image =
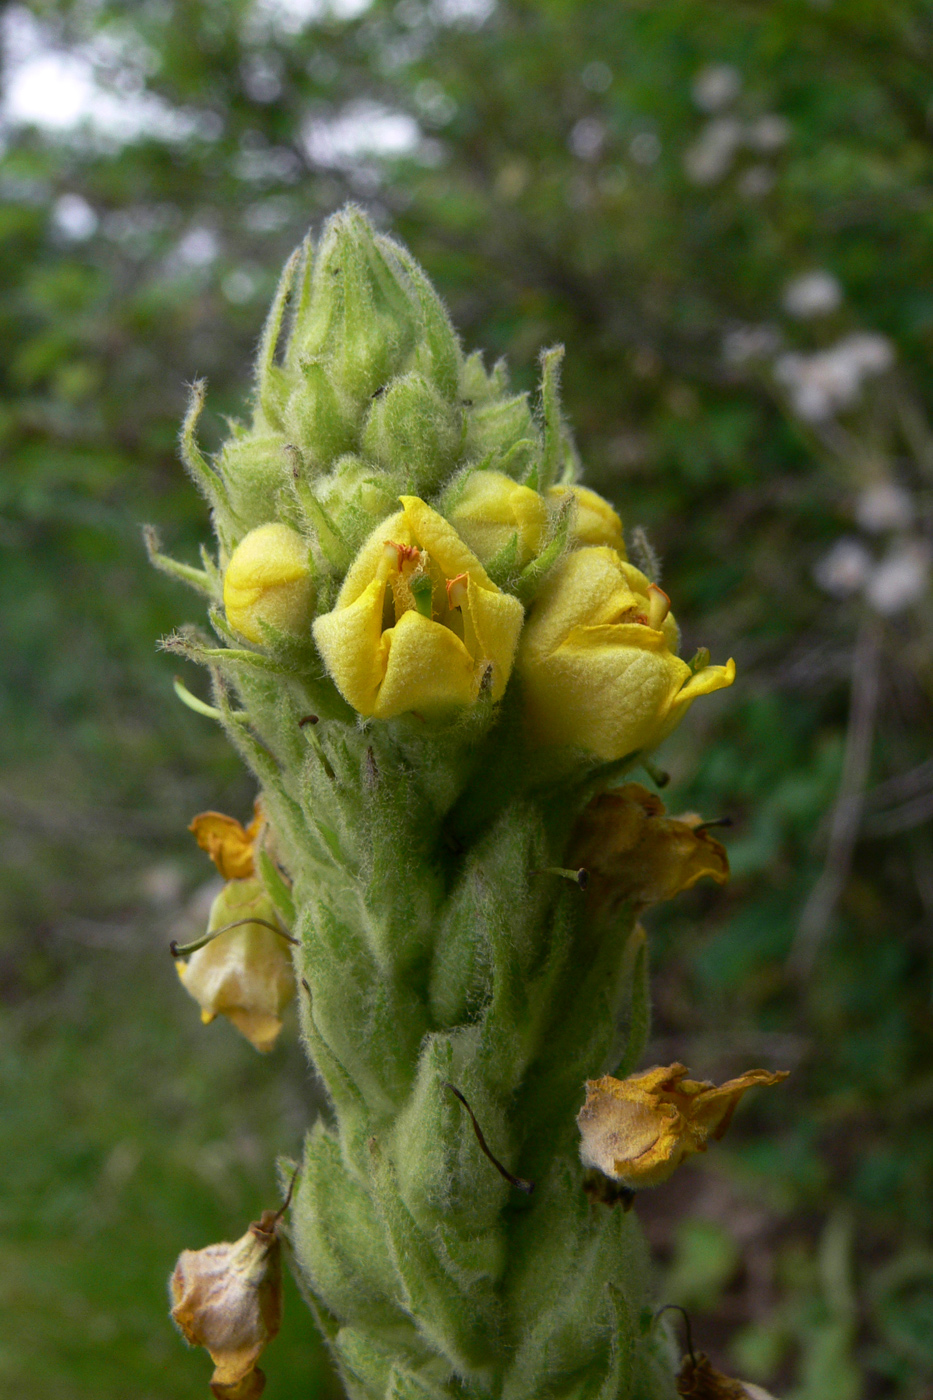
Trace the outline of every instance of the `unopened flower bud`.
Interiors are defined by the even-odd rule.
[[[787,1077],[786,1072],[750,1071],[718,1087],[709,1082],[688,1080],[686,1066],[674,1063],[619,1080],[609,1076],[587,1082],[587,1099],[577,1118],[582,1138],[580,1152],[583,1163],[631,1189],[659,1184],[668,1178],[684,1159],[707,1149],[708,1141],[722,1138],[744,1092],[756,1085],[773,1085]]]
[[[225,571],[223,597],[228,622],[243,637],[257,644],[266,641],[263,624],[285,634],[300,635],[308,629],[313,599],[313,583],[310,566],[308,545],[298,533],[286,525],[276,522],[261,526],[247,534],[235,549]]]
[[[255,1400],[264,1390],[265,1377],[256,1364],[265,1347],[279,1332],[282,1316],[281,1248],[277,1233],[278,1215],[268,1210],[237,1242],[215,1244],[197,1251],[182,1251],[170,1280],[173,1318],[188,1343],[206,1348],[215,1365],[210,1388],[217,1400]]]
[[[282,1012],[295,993],[295,980],[286,940],[277,930],[275,907],[259,878],[229,880],[213,903],[207,930],[227,929],[193,952],[188,959],[175,962],[182,984],[201,1006],[202,1021],[207,1025],[218,1015],[225,1015],[261,1053],[272,1050],[282,1026]]]
[[[547,506],[542,496],[501,472],[480,469],[470,474],[448,512],[448,518],[462,538],[483,564],[487,564],[515,541],[515,565],[522,567],[539,553],[547,536],[549,521]]]

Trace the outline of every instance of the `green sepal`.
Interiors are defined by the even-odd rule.
[[[284,267],[261,336],[256,369],[257,374],[258,426],[280,431],[284,429],[283,415],[288,389],[288,375],[276,362],[276,355],[281,335],[283,320],[299,268],[311,253],[308,239],[292,252]]]
[[[301,1176],[292,1209],[294,1246],[316,1294],[342,1323],[369,1325],[379,1330],[404,1330],[410,1325],[403,1308],[401,1287],[384,1238],[381,1222],[365,1185],[347,1170],[336,1137],[318,1122],[307,1136]]]
[[[290,930],[294,924],[296,915],[295,907],[290,891],[278,869],[266,850],[260,846],[255,852],[260,874],[267,892],[271,899],[286,928]]]
[[[150,564],[160,571],[186,584],[211,600],[220,601],[214,578],[208,572],[177,561],[161,552],[161,543],[157,530],[152,525],[142,525],[144,543]]]
[[[517,564],[519,545],[519,537],[516,531],[508,541],[485,565],[487,574],[497,586],[503,589],[508,589],[510,584],[518,572]]]
[[[318,357],[301,359],[298,374],[294,376],[283,414],[283,427],[290,440],[298,446],[316,473],[327,470],[332,462],[355,446],[358,427],[358,416],[350,413],[338,394],[324,361]]]
[[[394,1262],[404,1290],[407,1308],[425,1339],[461,1376],[481,1382],[489,1378],[494,1352],[495,1331],[482,1296],[467,1297],[450,1276],[443,1271],[428,1237],[419,1229],[401,1198],[393,1166],[374,1137],[369,1144],[374,1192]]]
[[[539,555],[526,566],[519,575],[512,590],[526,606],[531,602],[553,568],[562,556],[567,548],[572,511],[572,501],[568,500],[559,510],[552,536]]]
[[[414,363],[445,398],[452,402],[458,402],[462,363],[458,338],[440,299],[421,268],[404,247],[395,244],[394,251],[411,279],[421,311],[420,335],[415,350]]]
[[[651,1027],[650,962],[647,939],[641,926],[636,924],[629,937],[634,949],[631,977],[631,996],[626,1047],[621,1062],[613,1073],[616,1078],[624,1078],[634,1072],[643,1057],[649,1039]]]

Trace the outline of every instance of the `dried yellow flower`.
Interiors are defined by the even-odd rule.
[[[199,846],[208,853],[222,876],[227,880],[248,878],[254,874],[253,848],[263,818],[258,800],[255,805],[253,819],[247,828],[234,818],[215,811],[209,811],[195,815],[188,829],[194,834]]]
[[[672,898],[706,876],[723,885],[730,877],[727,852],[694,814],[676,818],[666,817],[664,805],[656,795],[639,784],[631,783],[599,795],[585,808],[574,829],[567,861],[573,867],[585,867],[589,876],[589,897],[594,907],[605,909],[626,902],[642,907]]]
[[[295,981],[291,958],[284,935],[278,931],[275,907],[258,877],[230,880],[214,900],[209,917],[208,931],[226,929],[175,965],[183,985],[201,1006],[202,1021],[207,1025],[218,1015],[225,1015],[259,1052],[271,1052],[282,1026],[282,1012],[295,993]]]
[[[682,1064],[654,1068],[622,1080],[607,1076],[586,1082],[587,1098],[577,1118],[582,1137],[580,1152],[582,1161],[630,1189],[659,1184],[668,1178],[686,1157],[706,1150],[709,1140],[721,1139],[743,1094],[755,1085],[773,1085],[787,1077],[787,1073],[752,1070],[718,1087],[710,1082],[687,1080],[688,1069]]]
[[[281,1248],[277,1232],[279,1214],[267,1210],[236,1243],[217,1243],[197,1251],[182,1251],[170,1280],[171,1315],[189,1344],[206,1347],[215,1365],[210,1388],[217,1400],[253,1400],[262,1393],[266,1379],[256,1364],[261,1353],[280,1330],[282,1311]]]
[[[717,1371],[703,1353],[685,1357],[676,1382],[678,1395],[687,1400],[775,1400],[772,1396],[759,1386],[730,1378]]]

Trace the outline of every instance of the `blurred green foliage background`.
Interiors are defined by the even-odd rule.
[[[211,383],[202,435],[214,447],[247,395],[250,358],[281,262],[304,232],[349,197],[409,244],[444,294],[466,346],[508,357],[518,387],[533,389],[541,347],[566,342],[565,396],[589,478],[658,549],[689,654],[700,644],[740,665],[735,689],[698,707],[666,749],[671,809],[732,816],[730,887],[695,891],[650,916],[655,982],[653,1062],[680,1059],[710,1078],[758,1065],[795,1071],[785,1088],[749,1105],[720,1149],[637,1202],[659,1258],[659,1298],[689,1307],[696,1341],[722,1366],[796,1400],[928,1400],[933,1394],[933,758],[933,442],[924,407],[933,397],[933,7],[928,0],[338,0],[40,0],[5,8],[0,167],[0,522],[3,637],[0,946],[2,1123],[0,1390],[43,1399],[79,1392],[103,1400],[183,1400],[206,1393],[207,1357],[188,1355],[168,1322],[163,1283],[180,1249],[236,1236],[275,1196],[274,1155],[295,1152],[319,1099],[292,1035],[264,1061],[225,1022],[204,1030],[174,980],[166,943],[203,919],[209,872],[184,827],[205,806],[248,815],[251,786],[211,724],[178,705],[155,638],[199,614],[196,599],[146,566],[139,523],[155,521],[175,556],[193,560],[207,524],[173,446],[190,379]],[[267,1365],[270,1398],[336,1394],[310,1320],[294,1293]]]

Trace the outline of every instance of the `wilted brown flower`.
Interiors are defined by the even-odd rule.
[[[607,910],[629,901],[639,908],[672,898],[707,875],[721,885],[729,876],[728,858],[724,847],[707,830],[698,816],[691,814],[678,818],[666,817],[664,805],[657,796],[639,784],[631,783],[599,795],[587,806],[576,823],[568,856],[568,865],[585,867],[589,874],[589,898],[597,909]]]
[[[282,1308],[281,1249],[276,1227],[281,1213],[266,1211],[237,1242],[215,1244],[197,1251],[182,1251],[170,1280],[171,1315],[189,1344],[206,1347],[215,1365],[210,1388],[217,1400],[253,1400],[262,1393],[266,1379],[256,1364],[261,1353],[281,1328]]]
[[[724,1135],[740,1097],[752,1086],[778,1084],[788,1073],[753,1070],[718,1087],[709,1082],[687,1080],[688,1069],[679,1063],[620,1079],[607,1076],[586,1082],[587,1098],[577,1118],[582,1137],[580,1153],[584,1163],[631,1189],[658,1184],[667,1179],[686,1157],[706,1150],[709,1139],[718,1140]]]
[[[687,1400],[775,1400],[772,1396],[759,1386],[730,1378],[717,1371],[703,1353],[685,1357],[677,1379],[677,1394]]]

